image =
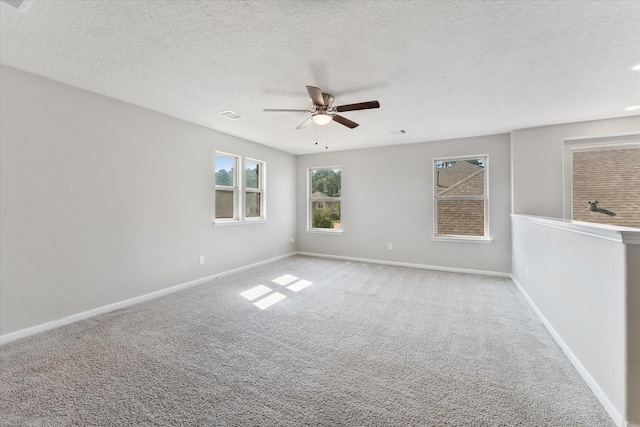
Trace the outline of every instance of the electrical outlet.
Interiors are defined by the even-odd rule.
[[[388,250],[391,251],[393,250],[393,243],[388,243]]]
[[[526,275],[527,279],[530,279],[530,267],[526,267]]]
[[[202,255],[200,256],[199,257],[199,264],[201,265],[205,263],[205,257],[206,256]]]

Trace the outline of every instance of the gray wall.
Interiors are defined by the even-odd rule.
[[[525,214],[559,218],[563,218],[563,158],[564,146],[563,142],[565,138],[602,137],[640,131],[640,116],[627,117],[566,124],[518,130],[512,132],[513,201],[513,212],[517,214]]]
[[[297,184],[298,251],[415,264],[506,273],[510,272],[510,161],[509,134],[497,135],[360,150],[329,152],[298,157]],[[489,154],[490,234],[494,241],[490,244],[433,241],[433,159],[439,157],[471,155]],[[340,166],[342,170],[342,204],[341,223],[344,231],[342,235],[306,233],[307,198],[306,177],[308,167]],[[387,243],[393,243],[394,251],[387,251]],[[336,147],[341,142],[335,141],[330,144]]]
[[[2,335],[299,250],[308,252],[403,263],[510,273],[511,254],[509,217],[512,156],[515,212],[562,217],[562,138],[617,134],[640,130],[640,117],[631,117],[513,131],[511,138],[507,134],[350,151],[334,151],[298,157],[137,107],[9,68],[1,67],[0,208],[0,335]],[[489,154],[490,231],[493,242],[488,244],[433,241],[433,157]],[[268,223],[213,227],[213,157],[215,149],[267,161]],[[306,233],[306,168],[338,165],[343,172],[342,236]],[[198,266],[198,255],[206,256],[206,264]],[[394,243],[394,251],[387,251],[387,243]],[[297,246],[289,241],[295,235]]]
[[[294,251],[296,247],[289,241],[295,232],[295,156],[115,100],[6,67],[1,67],[0,204],[1,259],[0,286],[0,335],[41,324]],[[216,149],[267,161],[268,223],[214,228],[212,221],[214,210],[213,158]],[[198,265],[198,255],[205,255],[206,264]]]

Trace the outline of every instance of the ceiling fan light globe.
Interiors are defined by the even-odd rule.
[[[331,115],[323,113],[317,113],[312,116],[312,120],[318,125],[325,125],[329,123],[334,119]]]

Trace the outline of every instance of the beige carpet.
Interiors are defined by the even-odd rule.
[[[294,257],[216,280],[201,286],[4,345],[0,349],[0,418],[4,425],[51,426],[65,425],[332,426],[614,426],[606,412],[509,280],[489,277],[303,257]]]

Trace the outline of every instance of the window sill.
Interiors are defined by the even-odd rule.
[[[306,231],[307,233],[318,234],[322,234],[341,235],[344,231],[340,229],[307,229]]]
[[[265,223],[268,221],[265,219],[253,219],[249,220],[234,220],[222,221],[218,220],[213,222],[214,226],[216,227],[223,226],[221,227],[228,226],[235,226],[239,225],[256,224]]]
[[[482,237],[470,237],[454,236],[450,237],[442,236],[432,236],[433,241],[451,242],[460,243],[470,243],[491,244],[494,239]]]

